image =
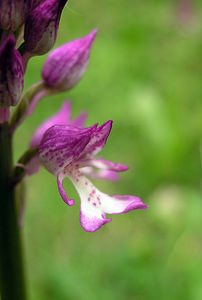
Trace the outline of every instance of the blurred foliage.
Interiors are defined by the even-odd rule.
[[[201,1],[190,1],[190,8],[183,12],[182,1],[168,1],[104,0],[99,2],[88,0],[84,1],[70,1],[63,14],[56,47],[69,40],[86,34],[94,27],[99,27],[99,33],[92,52],[89,68],[81,83],[69,94],[65,93],[45,99],[34,113],[18,131],[16,135],[16,159],[26,147],[34,129],[43,120],[58,110],[63,101],[71,97],[74,117],[82,110],[87,110],[89,114],[88,124],[114,119],[113,130],[105,149],[102,154],[108,159],[127,164],[131,167],[119,183],[97,182],[98,186],[112,194],[116,193],[137,194],[151,207],[146,211],[133,212],[127,215],[113,216],[113,222],[93,234],[84,233],[79,225],[79,200],[74,207],[69,208],[61,201],[56,188],[55,178],[43,170],[36,176],[27,179],[28,186],[27,205],[24,230],[26,262],[29,284],[29,294],[31,300],[55,299],[60,300],[127,300],[174,299],[195,300],[202,299],[202,276],[201,193],[202,175],[200,154],[202,126],[202,92],[201,75],[202,67],[201,54],[202,50],[201,33],[202,5]],[[40,72],[45,57],[35,57],[29,64],[26,80],[26,87],[40,79]],[[68,181],[66,187],[69,195],[79,199]]]

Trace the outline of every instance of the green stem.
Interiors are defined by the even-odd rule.
[[[11,139],[9,131],[9,127],[7,123],[0,125],[0,215],[0,264],[0,278],[1,300],[25,300],[26,298],[23,267],[22,261],[21,240],[20,232],[18,222],[18,217],[16,209],[15,196],[15,190],[10,184],[10,180],[12,173],[12,150]]]

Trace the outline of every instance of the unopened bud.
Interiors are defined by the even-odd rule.
[[[20,53],[15,48],[15,41],[13,37],[14,36],[10,36],[5,39],[0,48],[0,106],[5,107],[13,106],[17,104],[20,98],[21,93],[23,88],[23,70],[22,59]]]
[[[32,10],[31,10],[26,19],[25,26],[24,41],[25,39],[25,51],[33,55],[42,55],[48,52],[52,47],[55,41],[57,33],[60,17],[63,9],[67,1],[68,0],[45,0],[40,3]]]
[[[24,22],[25,10],[25,1],[23,0],[1,0],[0,3],[0,28],[6,31],[11,31],[15,32],[23,23]]]
[[[42,72],[42,77],[45,85],[52,89],[55,89],[61,91],[70,89],[78,83],[86,70],[88,64],[90,52],[91,48],[97,32],[98,31],[94,30],[92,32],[85,36],[79,39],[74,40],[68,43],[63,45],[50,53],[43,67]]]

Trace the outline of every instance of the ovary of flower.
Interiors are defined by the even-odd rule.
[[[62,184],[65,177],[69,178],[75,187],[80,197],[81,202],[80,211],[80,221],[81,225],[85,231],[91,232],[95,231],[105,224],[112,220],[106,218],[106,214],[115,214],[126,213],[132,210],[139,209],[143,209],[147,207],[138,197],[127,195],[120,195],[110,196],[98,190],[85,175],[84,168],[94,166],[115,172],[125,171],[127,167],[120,164],[116,164],[102,159],[96,159],[95,154],[103,148],[111,130],[112,121],[109,121],[99,127],[95,125],[89,128],[79,128],[68,126],[55,126],[49,129],[45,134],[40,147],[40,156],[42,162],[48,170],[56,175],[59,192],[64,202],[71,206],[74,204],[74,200],[68,198]]]

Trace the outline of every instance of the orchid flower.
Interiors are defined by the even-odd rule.
[[[138,197],[129,195],[118,195],[110,196],[98,190],[86,176],[86,168],[96,167],[103,170],[109,170],[115,172],[121,172],[127,170],[126,166],[101,159],[97,159],[95,156],[104,146],[110,133],[112,126],[112,121],[108,121],[100,127],[96,124],[90,127],[86,128],[67,125],[57,125],[50,128],[44,135],[39,148],[39,154],[41,161],[46,168],[56,176],[58,188],[60,194],[64,202],[70,206],[74,204],[74,200],[68,198],[62,184],[65,177],[68,177],[73,184],[80,197],[81,202],[80,209],[80,222],[83,229],[88,232],[93,232],[97,230],[105,224],[112,220],[106,217],[106,214],[117,214],[126,213],[132,210],[139,209],[143,209],[148,207]]]

